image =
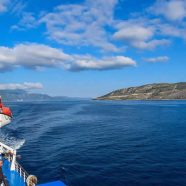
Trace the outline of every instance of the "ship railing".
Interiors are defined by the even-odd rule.
[[[16,160],[16,150],[15,150],[12,148],[0,142],[0,153],[4,153],[6,154],[6,158],[10,163],[10,170],[15,171],[17,172],[26,184],[24,185],[27,185],[27,180],[29,183],[30,186],[30,178],[32,178],[36,179],[36,183],[37,182],[37,178],[35,176],[31,175],[28,174],[25,170]],[[1,184],[0,185],[1,186],[7,186],[6,182],[5,182]],[[32,186],[35,186],[36,185],[32,180]]]
[[[17,171],[22,178],[23,178],[23,179],[25,183],[29,175],[24,169],[16,160],[16,150],[15,150],[12,148],[0,142],[0,152],[3,153],[7,153],[7,157],[6,157],[7,159],[10,163],[10,169],[13,170]]]
[[[10,168],[11,170],[15,170],[15,166],[16,156],[16,150],[15,150],[12,148],[0,142],[0,153],[4,153],[8,155],[8,157],[7,158],[10,163]]]
[[[24,181],[25,183],[29,175],[21,165],[16,161],[15,164],[15,169],[23,179]]]

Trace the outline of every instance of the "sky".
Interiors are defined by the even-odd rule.
[[[186,47],[186,0],[75,0],[0,0],[0,90],[7,89],[23,89],[31,92],[44,93],[55,96],[86,97],[95,97],[100,96],[116,89],[152,83],[170,82],[182,82],[186,81],[186,61],[185,57]]]

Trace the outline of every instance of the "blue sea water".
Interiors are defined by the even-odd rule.
[[[41,183],[62,179],[68,186],[174,186],[186,186],[186,101],[115,101],[67,100],[59,102],[8,103],[14,114],[14,119],[12,124],[0,130],[0,140],[4,141],[18,149],[18,154],[22,155],[21,163],[26,170],[31,174],[35,174]]]

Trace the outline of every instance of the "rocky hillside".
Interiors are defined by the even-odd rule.
[[[99,100],[164,100],[169,99],[186,99],[186,83],[184,82],[180,82],[182,83],[175,83],[171,84],[169,83],[149,84],[137,87],[124,88],[124,89],[117,90],[103,96],[96,98]]]

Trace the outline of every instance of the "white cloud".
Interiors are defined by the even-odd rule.
[[[136,49],[146,50],[144,49],[149,50],[150,50],[154,49],[159,46],[166,46],[170,44],[170,42],[168,40],[164,39],[159,40],[153,39],[155,40],[145,41],[135,41],[132,43],[131,43],[133,47],[138,48]]]
[[[54,40],[59,43],[68,45],[77,46],[92,46],[100,48],[104,50],[117,52],[118,48],[110,41],[109,34],[104,27],[113,25],[113,18],[114,10],[117,0],[97,0],[91,1],[93,0],[87,0],[84,4],[76,5],[72,4],[68,5],[63,5],[59,6],[51,13],[47,14],[40,19],[40,23],[45,23],[48,31],[47,33],[50,39]]]
[[[150,28],[146,28],[139,25],[124,25],[124,27],[119,30],[119,31],[114,34],[114,37],[117,39],[132,41],[134,40],[145,41],[149,39],[153,36],[153,32]]]
[[[149,20],[148,18],[143,18],[140,14],[141,19],[139,23],[138,20],[140,19],[129,19],[125,21],[118,19],[117,21],[114,16],[115,7],[119,0],[97,0],[93,1],[87,0],[82,4],[74,4],[62,5],[55,8],[53,12],[45,14],[39,21],[40,24],[44,23],[47,28],[47,34],[49,38],[61,44],[62,44],[80,47],[83,46],[92,46],[103,49],[105,51],[117,52],[121,50],[116,43],[121,40],[125,45],[135,48],[143,50],[151,50],[156,48],[160,46],[166,46],[170,44],[170,41],[165,38],[162,31],[161,37],[157,37],[158,33],[159,25],[156,25],[156,19]],[[154,6],[149,8],[155,12],[156,8],[155,8],[158,4],[163,2],[158,1]],[[111,28],[112,31],[116,30],[114,34],[107,29]]]
[[[13,47],[15,48],[0,47],[0,69],[1,71],[5,71],[21,66],[27,68],[31,68],[36,69],[42,67],[55,67],[63,64],[65,60],[69,59],[70,56],[66,54],[62,51],[45,45],[33,44],[20,44]]]
[[[70,71],[71,70],[77,71],[82,70],[89,70],[87,69],[94,70],[100,70],[113,69],[117,69],[129,66],[136,66],[136,62],[130,58],[129,57],[121,56],[110,57],[106,57],[102,59],[97,59],[90,56],[83,56],[85,57],[79,56],[74,56],[74,63],[70,63],[72,64],[69,66]]]
[[[22,90],[37,89],[42,89],[43,87],[43,85],[42,84],[37,82],[38,83],[29,82],[25,82],[21,84],[19,83],[12,83],[4,84],[0,84],[0,90],[15,90],[19,89]]]
[[[153,39],[153,38],[155,35],[155,30],[154,26],[150,25],[147,26],[138,22],[137,24],[137,20],[130,20],[128,21],[119,23],[117,26],[118,30],[113,36],[114,39],[121,41],[128,44],[133,47],[139,49],[154,49],[159,46],[169,45],[169,41],[165,39]]]
[[[161,15],[165,17],[167,19],[171,21],[179,21],[183,20],[186,16],[186,0],[159,0],[148,10],[151,12],[152,12],[157,15]]]
[[[5,12],[7,11],[7,7],[10,1],[8,0],[0,0],[0,13]]]
[[[124,56],[104,57],[100,59],[90,56],[84,55],[72,55],[64,53],[62,50],[39,44],[34,44],[19,44],[12,48],[4,47],[0,47],[0,71],[8,71],[15,68],[22,67],[32,69],[38,69],[48,67],[60,67],[65,69],[74,71],[83,70],[87,70],[91,69],[96,70],[100,70],[116,68],[121,68],[129,66],[135,66],[136,62],[130,58]]]
[[[45,24],[47,30],[45,34],[48,38],[60,44],[73,46],[75,50],[84,47],[89,47],[93,46],[102,51],[113,52],[120,52],[124,48],[131,47],[142,50],[153,50],[160,46],[166,46],[170,44],[172,38],[175,37],[186,38],[185,29],[185,25],[178,26],[173,24],[176,22],[167,22],[161,17],[153,17],[149,18],[149,14],[162,15],[171,20],[180,20],[184,19],[185,5],[186,0],[159,0],[151,7],[146,11],[146,15],[140,13],[138,16],[134,16],[126,21],[114,18],[115,7],[119,1],[117,0],[85,0],[85,3],[60,5],[54,8],[52,12],[43,12],[37,16],[28,12],[23,13],[23,17],[17,25],[12,26],[13,29],[18,29],[22,30],[36,27],[42,24]],[[121,46],[122,42],[125,46]]]
[[[186,28],[186,24],[184,22],[180,24],[176,24],[175,26],[175,24],[167,23],[161,23],[163,22],[160,23],[156,25],[158,33],[163,36],[164,36],[168,37],[172,39],[173,38],[180,38],[185,40],[186,38],[186,31],[185,33]]]
[[[34,28],[43,24],[46,26],[47,30],[45,33],[47,37],[54,41],[63,45],[72,45],[74,50],[84,47],[86,48],[91,46],[96,47],[96,52],[104,51],[115,52],[121,52],[121,49],[131,47],[142,50],[153,50],[160,46],[165,46],[169,45],[173,37],[178,37],[186,39],[186,32],[185,34],[186,25],[184,24],[166,21],[158,15],[162,15],[171,20],[182,20],[184,19],[185,4],[186,0],[159,0],[151,7],[146,11],[146,15],[141,13],[137,16],[134,16],[126,21],[114,18],[114,15],[116,4],[120,1],[116,0],[85,0],[84,3],[76,4],[69,4],[57,6],[52,12],[38,14],[37,16],[29,12],[23,13],[23,17],[17,25],[12,26],[12,28],[22,30],[30,28]],[[149,17],[149,10],[158,17]],[[0,69],[4,69],[1,62]],[[175,5],[175,9],[171,8]],[[126,45],[124,47],[120,44]],[[180,7],[184,10],[183,12]]]
[[[148,58],[144,58],[144,61],[152,63],[161,62],[167,62],[169,59],[169,57],[165,56],[157,56],[159,57]]]
[[[28,12],[23,12],[22,14],[22,18],[17,24],[12,26],[11,28],[14,29],[19,30],[23,30],[36,27],[37,25],[38,27],[38,22],[36,18],[33,14],[34,13]]]

